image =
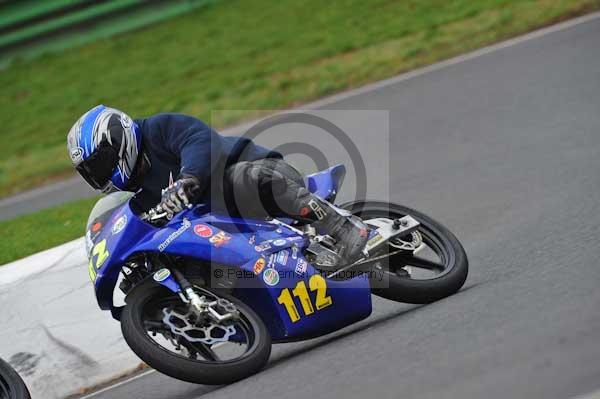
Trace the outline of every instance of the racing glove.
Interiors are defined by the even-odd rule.
[[[160,206],[164,212],[171,216],[182,211],[185,208],[196,202],[200,194],[200,182],[196,177],[187,175],[181,178],[162,190],[162,196]]]

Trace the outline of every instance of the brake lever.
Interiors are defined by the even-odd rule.
[[[152,222],[160,221],[166,219],[167,221],[172,220],[175,215],[164,211],[163,210],[159,203],[156,207],[152,208],[147,212],[141,215],[140,218],[145,221]],[[192,203],[185,206],[187,209],[191,209],[193,207]]]
[[[150,222],[154,222],[162,219],[166,219],[168,220],[172,219],[173,215],[169,215],[167,212],[163,211],[161,206],[157,205],[156,207],[152,208],[147,212],[143,213],[140,217],[142,220]]]

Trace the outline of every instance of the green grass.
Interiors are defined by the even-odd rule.
[[[0,154],[0,197],[64,175],[71,170],[65,147],[65,136],[73,122],[86,110],[99,103],[121,108],[135,117],[166,111],[184,112],[209,120],[214,126],[222,126],[254,116],[257,111],[221,113],[226,119],[210,120],[211,111],[275,109],[293,105],[438,61],[551,23],[600,8],[600,0],[371,0],[339,0],[335,4],[312,0],[274,2],[265,0],[243,1],[230,0],[210,4],[204,8],[144,29],[30,61],[16,62],[0,73],[0,111],[2,147]],[[0,223],[0,264],[22,257],[81,236],[93,199],[68,204]]]
[[[84,235],[88,215],[97,199],[93,198],[70,203],[43,210],[7,221],[0,221],[0,265],[4,264],[64,243]]]
[[[425,1],[389,0],[342,0],[332,3],[315,0],[301,0],[276,2],[264,0],[244,1],[229,0],[212,4],[187,14],[143,29],[28,61],[16,61],[0,74],[0,111],[2,147],[0,154],[0,196],[5,196],[68,173],[70,166],[65,147],[65,136],[72,123],[86,110],[99,103],[121,108],[135,117],[166,111],[189,113],[208,120],[213,109],[255,110],[280,108],[300,103],[456,55],[564,18],[600,8],[600,0],[429,0]],[[252,111],[234,113],[239,119],[254,116]],[[212,121],[215,126],[231,124],[235,119]]]

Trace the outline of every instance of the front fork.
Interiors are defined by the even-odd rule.
[[[166,268],[162,268],[154,273],[153,280],[159,284],[178,294],[182,301],[190,306],[191,311],[200,318],[207,318],[219,324],[239,317],[239,312],[233,303],[223,298],[218,298],[212,301],[207,300],[206,296],[198,294],[191,283],[187,279],[179,270],[175,269],[171,270]]]

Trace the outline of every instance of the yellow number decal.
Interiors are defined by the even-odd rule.
[[[109,253],[106,249],[106,238],[95,245],[92,251],[92,255],[88,266],[89,268],[89,274],[92,282],[95,282],[97,275],[96,270],[100,269],[105,261],[109,258]],[[96,256],[96,261],[94,267],[94,256]]]
[[[284,305],[292,322],[297,322],[300,318],[298,311],[295,305],[291,295],[287,288],[283,290],[278,298],[278,303]]]
[[[93,258],[91,258],[88,265],[90,280],[91,278],[92,283],[96,283],[95,282],[97,275],[97,274],[93,265]]]
[[[93,255],[97,255],[96,264],[96,269],[100,269],[103,264],[109,256],[109,252],[107,251],[106,250],[106,239],[105,239],[96,244],[96,245],[93,249],[92,253]]]
[[[332,301],[331,297],[326,295],[327,285],[326,280],[321,276],[316,274],[310,277],[309,284],[311,291],[317,291],[316,299],[315,303],[317,310],[320,310],[331,305]]]
[[[303,309],[304,314],[307,316],[315,312],[314,310],[304,281],[300,281],[292,292],[295,297],[299,298]]]
[[[319,275],[313,275],[309,280],[309,286],[311,291],[316,291],[316,298],[315,305],[317,310],[320,310],[331,305],[332,303],[332,298],[326,295],[327,283],[325,279]],[[304,281],[300,281],[292,291],[293,295],[299,299],[305,316],[309,316],[315,312],[314,308]],[[301,318],[295,303],[289,289],[284,288],[278,298],[278,303],[285,307],[292,322],[295,323]]]

